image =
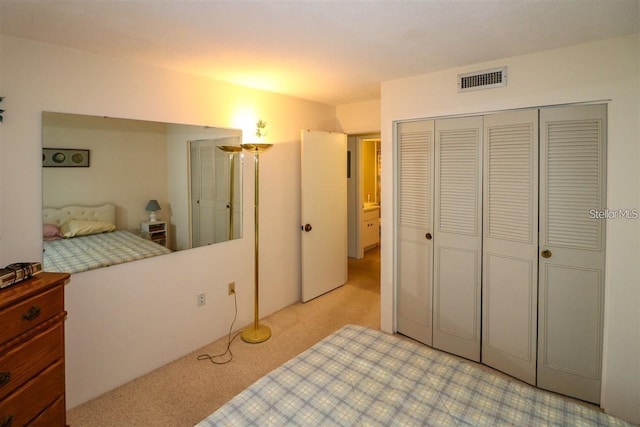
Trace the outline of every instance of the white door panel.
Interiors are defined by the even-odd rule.
[[[346,134],[304,130],[301,137],[301,215],[303,227],[302,234],[302,301],[305,302],[343,285],[347,280],[347,239],[348,235],[347,224],[347,138]]]
[[[482,220],[482,116],[437,120],[435,124],[435,161],[434,244],[433,311],[434,315],[433,346],[476,361],[480,361],[480,326],[481,280]]]
[[[544,272],[544,280],[554,286],[547,287],[542,302],[545,307],[543,323],[554,327],[544,329],[543,338],[545,351],[542,359],[544,368],[560,370],[590,379],[599,379],[599,352],[597,335],[592,332],[598,330],[601,313],[599,303],[602,292],[602,279],[600,270],[592,269],[574,268],[547,263]],[[561,307],[556,301],[572,301],[572,307]],[[571,351],[566,351],[567,345],[564,341],[571,336],[570,345]]]
[[[432,208],[433,180],[433,147],[434,121],[426,121],[400,123],[397,128],[398,151],[397,200],[397,263],[397,284],[396,307],[397,331],[428,345],[432,345],[432,275],[433,271]]]
[[[437,249],[438,253],[437,258],[439,263],[436,268],[437,276],[434,281],[439,284],[437,303],[434,308],[435,328],[440,333],[472,342],[477,338],[476,330],[478,326],[477,322],[479,311],[479,301],[475,292],[469,292],[469,289],[479,288],[480,284],[478,283],[479,273],[478,269],[480,253],[476,251],[438,245]],[[447,351],[458,353],[450,347]]]
[[[424,235],[416,239],[403,239],[399,241],[398,252],[403,255],[398,258],[398,266],[400,282],[397,292],[397,324],[398,332],[428,345],[432,344],[432,332],[431,287],[427,285],[431,284],[431,269],[425,268],[426,261],[432,259],[431,246],[423,243]]]
[[[540,192],[539,323],[538,344],[538,386],[550,390],[596,403],[600,401],[604,285],[604,246],[605,220],[589,217],[590,210],[604,210],[606,181],[606,106],[602,105],[583,106],[541,109],[540,114],[541,144],[540,149],[541,169]]]
[[[536,320],[537,292],[537,266],[535,261],[506,256],[485,251],[484,257],[483,308],[483,329],[482,362],[533,385],[536,383],[535,371],[536,363],[536,323],[532,320]]]
[[[538,109],[489,115],[485,117],[483,232],[483,319],[482,362],[531,384],[536,384],[536,352],[538,223]]]

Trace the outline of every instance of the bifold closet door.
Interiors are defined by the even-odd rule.
[[[434,122],[431,120],[399,123],[396,130],[398,172],[397,173],[397,238],[397,331],[428,345],[432,345],[432,285],[433,245],[432,234],[433,156]]]
[[[537,272],[538,252],[538,109],[489,115],[485,117],[484,162],[483,221],[482,362],[532,385],[536,383],[537,296],[538,286]]]
[[[480,361],[481,285],[482,234],[482,117],[468,117],[437,120],[435,124],[436,137],[435,144],[434,244],[433,309],[433,347],[476,361]]]
[[[190,150],[191,190],[192,247],[207,245],[216,242],[216,218],[225,218],[227,214],[226,203],[220,204],[216,199],[216,175],[219,165],[216,161],[216,153],[215,140],[189,141]]]
[[[605,220],[592,217],[591,212],[605,210],[606,144],[606,106],[602,105],[544,108],[540,112],[541,145],[540,216],[538,374],[538,387],[597,403],[600,399],[603,316]]]

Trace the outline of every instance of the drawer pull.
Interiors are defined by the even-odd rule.
[[[9,427],[12,425],[14,416],[13,415],[9,415],[1,418],[0,419],[0,427]]]
[[[35,319],[39,316],[41,312],[41,308],[37,306],[32,306],[27,312],[23,314],[23,318],[30,321]]]
[[[0,387],[3,386],[9,382],[11,378],[11,372],[0,372]]]

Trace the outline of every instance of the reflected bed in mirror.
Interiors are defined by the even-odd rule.
[[[48,271],[62,271],[77,272],[221,242],[242,237],[242,157],[240,153],[216,148],[220,146],[238,146],[241,141],[241,130],[59,113],[42,112],[42,143],[49,153],[57,149],[88,150],[90,161],[88,167],[43,167],[43,215],[44,269]],[[113,252],[111,260],[80,261],[77,251],[84,252],[90,244],[100,253]],[[152,222],[146,208],[151,200],[157,200],[161,209],[156,212],[156,221]],[[111,247],[130,248],[141,243],[145,246],[118,254]],[[64,263],[52,260],[53,252],[68,251],[56,258],[69,258]],[[67,246],[75,249],[60,249]]]

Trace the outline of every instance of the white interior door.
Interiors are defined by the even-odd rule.
[[[541,143],[540,218],[538,370],[538,386],[550,390],[595,403],[600,402],[604,282],[605,220],[591,216],[592,211],[605,212],[606,127],[606,105],[592,105],[541,109],[540,114]]]
[[[301,138],[301,195],[302,243],[301,247],[302,259],[302,301],[305,302],[343,285],[347,280],[347,163],[347,135],[339,133],[303,130]]]
[[[437,120],[435,124],[435,188],[433,306],[433,347],[480,362],[482,227],[482,139],[483,116]]]
[[[190,200],[191,218],[191,237],[192,247],[197,247],[228,240],[230,223],[230,159],[228,154],[218,149],[219,145],[238,145],[240,141],[238,137],[224,138],[189,141]],[[234,226],[234,235],[239,235],[241,230],[240,209],[235,209]],[[235,174],[234,185],[236,194],[241,194],[241,181],[239,172],[241,168],[237,167],[233,169]],[[239,156],[234,156],[233,161],[239,164]],[[236,207],[239,202],[240,197],[235,197]]]
[[[534,385],[536,381],[537,286],[538,234],[538,109],[489,115],[485,116],[483,216],[483,239],[482,362],[508,374]]]
[[[432,218],[433,194],[433,158],[434,120],[399,123],[396,130],[397,150],[397,199],[395,204],[397,208],[397,244],[396,251],[397,267],[396,274],[397,286],[396,321],[397,331],[412,338],[428,345],[432,345],[432,284],[433,262]]]

